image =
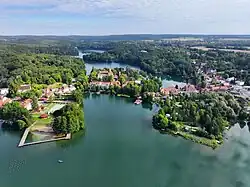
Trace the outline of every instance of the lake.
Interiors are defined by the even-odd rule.
[[[109,63],[103,62],[95,63],[91,63],[85,62],[86,68],[86,72],[88,76],[90,74],[93,67],[97,69],[110,68],[125,68],[127,67],[133,69],[140,70],[140,68],[138,67],[133,66],[119,63],[115,62]],[[186,84],[182,82],[176,78],[175,80],[169,79],[162,79],[162,84],[163,88],[169,87],[172,86],[178,85],[182,87],[186,85]],[[82,52],[78,50],[79,54],[78,57],[81,58],[87,53],[102,53],[106,51],[100,50],[94,50],[88,49],[90,50],[84,50],[86,51]]]
[[[247,125],[242,129],[237,125],[230,130],[228,134],[228,139],[223,146],[215,150],[178,137],[174,137],[167,135],[162,135],[157,131],[153,129],[151,123],[152,111],[139,105],[132,104],[130,100],[106,95],[90,96],[86,98],[84,107],[85,115],[86,130],[85,134],[81,133],[74,135],[72,140],[64,142],[60,142],[44,144],[21,148],[16,148],[20,137],[20,133],[11,133],[0,131],[0,186],[5,187],[15,187],[19,186],[34,187],[75,187],[79,186],[94,187],[213,187],[249,187],[250,181],[249,175],[250,171],[250,136]],[[65,163],[59,164],[56,160],[62,159]]]

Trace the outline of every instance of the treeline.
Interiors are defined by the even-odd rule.
[[[67,84],[71,83],[73,78],[77,77],[80,75],[85,75],[85,66],[81,59],[66,56],[62,56],[39,54],[24,54],[4,53],[0,53],[0,87],[5,87],[10,86],[11,92],[16,93],[17,89],[18,89],[19,85],[26,83],[27,84],[52,84],[56,82],[62,82]]]
[[[84,60],[92,63],[99,62],[111,62],[115,61],[121,63],[140,67],[143,70],[154,75],[161,76],[178,76],[183,78],[183,79],[192,83],[196,82],[198,75],[198,69],[200,68],[206,72],[212,69],[222,73],[223,77],[232,76],[239,80],[245,81],[246,85],[250,85],[250,54],[244,53],[237,53],[226,51],[212,50],[214,51],[205,51],[183,47],[176,47],[170,46],[166,47],[160,46],[160,44],[156,42],[136,42],[131,41],[129,42],[113,42],[109,44],[108,50],[104,53],[94,53],[83,56]],[[96,49],[99,44],[103,48],[103,44],[99,42],[94,44]]]
[[[249,114],[246,111],[243,104],[240,103],[233,95],[227,94],[204,93],[202,94],[190,94],[192,95],[182,94],[176,95],[161,102],[161,108],[157,114],[153,118],[153,123],[156,128],[161,129],[170,129],[174,131],[183,131],[186,125],[194,127],[198,127],[197,131],[193,132],[196,135],[204,137],[211,138],[221,139],[224,131],[226,127],[229,127],[237,122],[250,120]]]
[[[82,106],[78,104],[74,103],[73,103],[65,106],[61,109],[53,113],[54,119],[52,125],[52,127],[55,133],[59,134],[63,134],[74,133],[84,129],[84,114]]]
[[[201,68],[206,72],[210,70],[215,70],[220,73],[223,77],[227,78],[230,77],[234,77],[239,80],[245,81],[245,85],[250,85],[250,54],[244,53],[237,53],[226,51],[215,50],[211,51],[205,51],[193,49],[191,52],[190,58],[195,60],[197,63],[198,68],[199,66],[203,64],[205,65]]]
[[[32,44],[24,44],[20,43],[22,44],[0,44],[0,48],[1,50],[15,53],[20,53],[18,54],[24,53],[28,53],[45,54],[64,55],[76,56],[78,55],[78,51],[73,44]]]
[[[131,97],[135,97],[143,95],[145,95],[145,93],[158,92],[159,92],[161,87],[162,87],[162,81],[158,78],[154,76],[145,73],[145,72],[132,69],[128,68],[125,69],[121,68],[116,68],[111,70],[107,69],[97,69],[93,68],[90,74],[89,78],[89,82],[94,81],[103,81],[109,83],[114,83],[115,81],[115,84],[108,86],[91,85],[90,87],[90,91],[97,92],[101,91],[104,92],[114,94],[114,95],[121,94],[127,95]],[[110,75],[99,78],[98,77],[99,72],[104,70],[109,71],[110,71]],[[116,84],[118,80],[119,84]],[[116,77],[116,79],[113,78]]]
[[[19,102],[14,102],[4,105],[4,107],[0,108],[0,119],[4,120],[4,123],[2,124],[2,128],[10,130],[15,130],[17,131],[22,130],[27,127],[31,125],[32,121],[31,115],[30,115],[29,111],[21,106]]]
[[[191,77],[195,74],[195,70],[191,62],[188,54],[185,49],[177,48],[155,48],[150,45],[136,44],[121,44],[117,44],[116,48],[112,49],[107,52],[100,54],[93,53],[88,55],[83,56],[83,60],[90,62],[111,62],[116,61],[120,63],[136,66],[140,67],[143,70],[154,75],[161,76],[167,76],[167,75],[187,77]]]

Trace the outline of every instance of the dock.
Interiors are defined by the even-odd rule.
[[[32,126],[35,125],[36,122],[34,123],[24,131],[23,135],[18,145],[18,147],[22,147],[27,146],[38,144],[51,142],[56,141],[63,140],[67,140],[71,139],[71,135],[70,133],[65,136],[66,137],[57,138],[46,140],[39,141],[27,143],[25,143],[27,137],[29,133]]]
[[[27,143],[22,144],[21,146],[19,145],[18,147],[21,147],[34,145],[39,144],[52,142],[56,141],[65,140],[70,140],[71,138],[71,134],[70,133],[68,134],[64,137],[52,139],[39,141]]]
[[[25,143],[25,141],[27,137],[32,126],[36,124],[36,123],[37,122],[33,123],[30,127],[26,128],[20,141],[18,145],[18,147],[22,147]]]

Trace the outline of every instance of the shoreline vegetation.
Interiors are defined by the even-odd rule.
[[[4,88],[8,87],[8,91],[1,100],[0,116],[5,122],[2,126],[8,129],[21,131],[29,126],[35,121],[39,123],[38,129],[59,134],[74,133],[84,129],[83,94],[89,91],[98,95],[103,93],[122,97],[135,99],[138,104],[144,103],[157,104],[160,108],[153,118],[153,126],[162,133],[177,135],[189,140],[215,148],[223,143],[224,131],[239,121],[250,120],[246,105],[248,96],[244,95],[247,91],[242,91],[242,85],[250,86],[250,77],[249,54],[215,50],[211,51],[204,51],[197,49],[193,49],[200,41],[196,41],[191,45],[189,40],[178,41],[177,44],[174,40],[150,41],[128,41],[84,42],[74,43],[65,41],[63,44],[58,43],[53,46],[44,44],[39,46],[34,44],[15,45],[6,43],[0,45],[1,49],[0,54],[0,87]],[[91,52],[83,56],[84,61],[95,62],[104,62],[108,63],[116,61],[125,64],[139,67],[142,71],[134,70],[129,68],[97,69],[93,68],[89,76],[87,76],[84,62],[80,59],[64,55],[76,55],[78,49],[87,49],[104,49],[102,53]],[[184,80],[187,86],[181,88],[177,85],[166,89],[162,89],[162,83],[160,78],[165,76],[177,76]],[[206,42],[213,47],[221,47],[221,42],[213,43]],[[233,86],[237,87],[235,94],[230,93]],[[229,44],[225,42],[225,48],[230,50]],[[237,91],[239,85],[241,90]]]
[[[162,133],[165,132],[173,135],[177,135],[181,136],[186,139],[189,139],[197,143],[206,145],[210,147],[215,148],[223,143],[224,134],[226,131],[228,129],[236,123],[241,121],[245,121],[249,120],[249,116],[244,109],[244,105],[236,98],[233,95],[225,93],[193,93],[188,95],[184,94],[172,95],[171,97],[167,98],[159,103],[160,109],[157,114],[153,115],[153,123],[154,127]]]
[[[185,132],[181,131],[179,131],[177,132],[169,129],[165,131],[163,131],[159,130],[161,134],[168,134],[174,136],[178,136],[184,138],[184,139],[192,141],[192,142],[207,146],[213,148],[211,149],[215,149],[219,147],[219,145],[223,144],[223,140],[222,140],[218,142],[218,140],[210,139],[203,137],[199,137],[190,133]]]

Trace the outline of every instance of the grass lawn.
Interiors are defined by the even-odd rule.
[[[43,111],[43,113],[47,113],[57,104],[53,103],[47,103],[49,104],[44,104],[45,108]]]
[[[36,121],[36,123],[31,129],[31,131],[37,129],[39,126],[39,128],[48,126],[50,125],[52,121],[52,117],[50,115],[48,118],[44,119],[40,118],[40,114],[32,114],[32,117],[33,121]]]

